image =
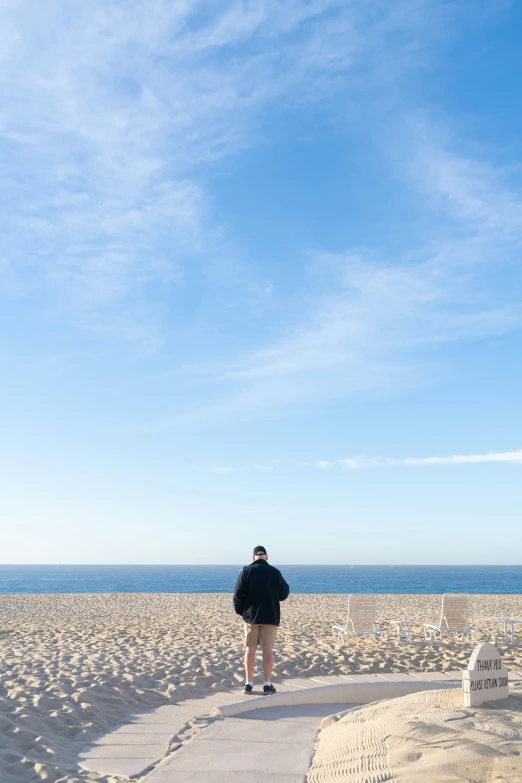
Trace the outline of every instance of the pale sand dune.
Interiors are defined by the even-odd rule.
[[[480,783],[502,781],[506,783],[520,783],[522,779],[522,689],[514,688],[510,698],[476,709],[463,707],[461,692],[439,690],[416,694],[361,708],[344,716],[337,722],[320,732],[311,769],[308,776],[309,783],[333,783],[338,780],[346,780],[352,783],[380,783],[385,780],[400,783]]]
[[[132,711],[143,711],[197,694],[236,686],[243,681],[242,658],[242,622],[233,614],[230,595],[208,594],[117,594],[65,596],[0,596],[0,783],[28,781],[68,781],[93,780],[107,783],[112,779],[81,772],[75,765],[76,755],[88,742],[128,719]],[[282,628],[276,650],[276,677],[363,672],[454,669],[466,666],[472,647],[468,641],[427,644],[421,636],[421,622],[438,619],[440,596],[380,596],[378,602],[380,621],[399,616],[416,619],[415,646],[395,643],[393,633],[380,644],[359,640],[341,646],[331,638],[331,625],[345,620],[346,596],[296,595],[283,604]],[[494,615],[522,617],[522,596],[474,596],[473,617],[484,639],[489,638],[489,618]],[[522,647],[500,647],[507,667],[522,669]]]

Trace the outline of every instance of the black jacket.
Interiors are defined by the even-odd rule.
[[[259,624],[280,625],[280,602],[286,599],[289,594],[289,587],[279,570],[269,564],[264,560],[257,560],[242,569],[236,583],[233,600],[235,612],[243,617],[245,622],[251,624]]]

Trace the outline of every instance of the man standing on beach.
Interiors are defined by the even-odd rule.
[[[289,596],[289,587],[279,570],[269,564],[266,549],[262,546],[255,546],[253,553],[253,562],[243,568],[237,580],[234,592],[233,601],[235,612],[243,618],[245,625],[245,665],[246,679],[244,694],[251,694],[253,689],[253,670],[256,651],[259,644],[262,649],[264,677],[263,693],[268,694],[277,692],[271,682],[271,676],[273,665],[273,651],[278,627],[280,623],[280,602]]]

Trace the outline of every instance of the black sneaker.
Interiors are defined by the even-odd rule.
[[[249,684],[245,684],[244,689],[244,694],[252,694],[253,690],[253,686]]]
[[[269,685],[264,685],[263,688],[263,694],[266,695],[276,693],[276,691],[275,687],[271,684]]]

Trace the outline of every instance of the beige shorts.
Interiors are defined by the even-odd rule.
[[[261,646],[262,648],[271,650],[274,648],[278,626],[274,625],[252,624],[244,623],[245,627],[245,647],[254,647]]]

